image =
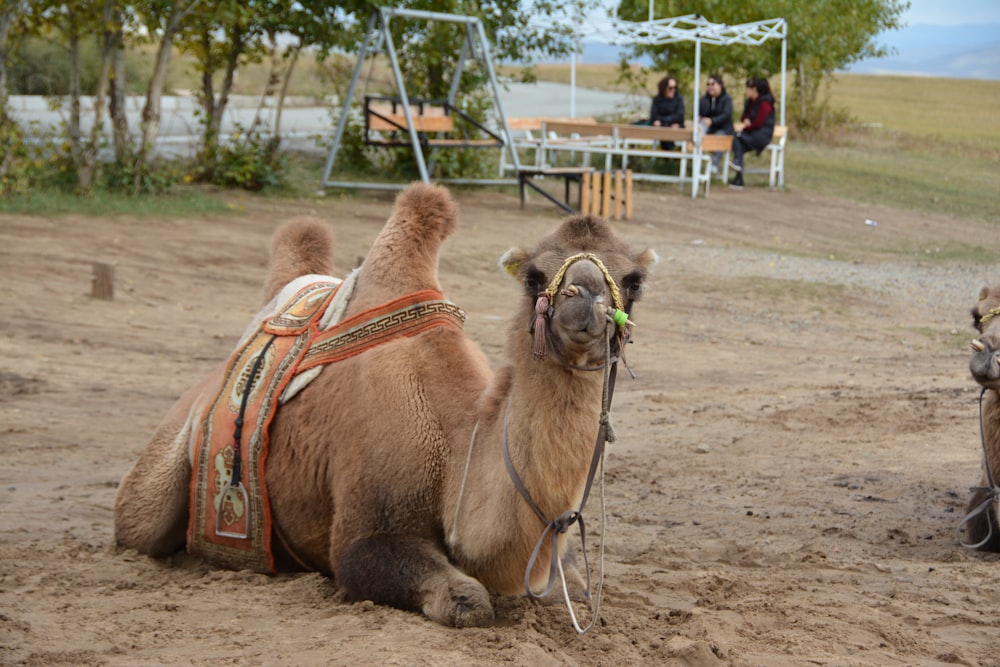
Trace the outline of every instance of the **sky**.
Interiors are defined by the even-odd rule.
[[[910,0],[910,8],[901,16],[905,27],[900,30],[885,32],[875,40],[881,45],[895,48],[897,53],[886,58],[865,60],[849,67],[852,72],[871,74],[903,74],[1000,80],[1000,3],[996,0]]]
[[[954,0],[950,1],[934,0],[910,0],[911,7],[903,16],[904,20],[911,25],[921,23],[926,24],[948,26],[976,23],[1000,23],[1000,3],[995,0]]]

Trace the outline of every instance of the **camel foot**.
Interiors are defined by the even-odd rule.
[[[422,611],[428,618],[444,625],[456,627],[475,627],[489,625],[494,619],[494,613],[487,590],[478,581],[463,576],[463,580],[454,578],[430,594],[425,601]]]
[[[493,620],[493,611],[486,588],[477,580],[463,573],[450,563],[439,544],[425,538],[403,535],[377,534],[358,540],[345,549],[340,559],[337,578],[348,600],[371,600],[377,603],[424,613],[427,617],[441,624],[458,627],[481,626]]]

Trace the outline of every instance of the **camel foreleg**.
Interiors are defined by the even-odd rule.
[[[422,612],[429,618],[442,624],[457,627],[482,626],[490,623],[494,616],[488,593],[479,581],[461,572],[450,563],[439,545],[429,539],[406,535],[378,534],[353,542],[341,555],[336,573],[338,581],[348,600],[366,600],[407,610]]]

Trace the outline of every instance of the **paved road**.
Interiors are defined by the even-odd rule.
[[[575,92],[575,104],[571,105],[571,88],[567,85],[552,83],[512,84],[500,95],[506,117],[535,116],[596,116],[625,110],[628,100],[619,93],[579,89]],[[328,106],[315,106],[315,100],[298,98],[289,101],[282,114],[282,132],[287,144],[302,149],[328,150],[322,147],[332,139],[335,121]],[[200,132],[195,101],[189,97],[164,97],[162,105],[159,145],[162,151],[184,153],[193,147]],[[68,106],[52,109],[47,98],[31,96],[11,96],[10,103],[14,116],[23,122],[33,122],[43,126],[56,127],[68,117]],[[231,99],[222,123],[222,134],[227,135],[251,125],[257,112],[258,97],[237,97]],[[127,111],[131,129],[138,128],[144,98],[134,97],[128,100]],[[84,131],[90,131],[90,117],[85,113],[83,121]],[[645,110],[632,112],[641,115]],[[88,109],[89,99],[83,106]]]

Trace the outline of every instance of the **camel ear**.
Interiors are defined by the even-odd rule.
[[[660,259],[657,253],[652,248],[648,248],[637,256],[635,261],[641,266],[646,269],[659,262]]]
[[[522,249],[514,247],[510,249],[500,258],[499,265],[510,275],[516,278],[522,266],[530,257],[528,253]]]
[[[977,300],[981,301],[985,299],[989,295],[989,291],[990,291],[988,286],[983,286],[985,287],[982,287],[979,294],[979,299]]]

